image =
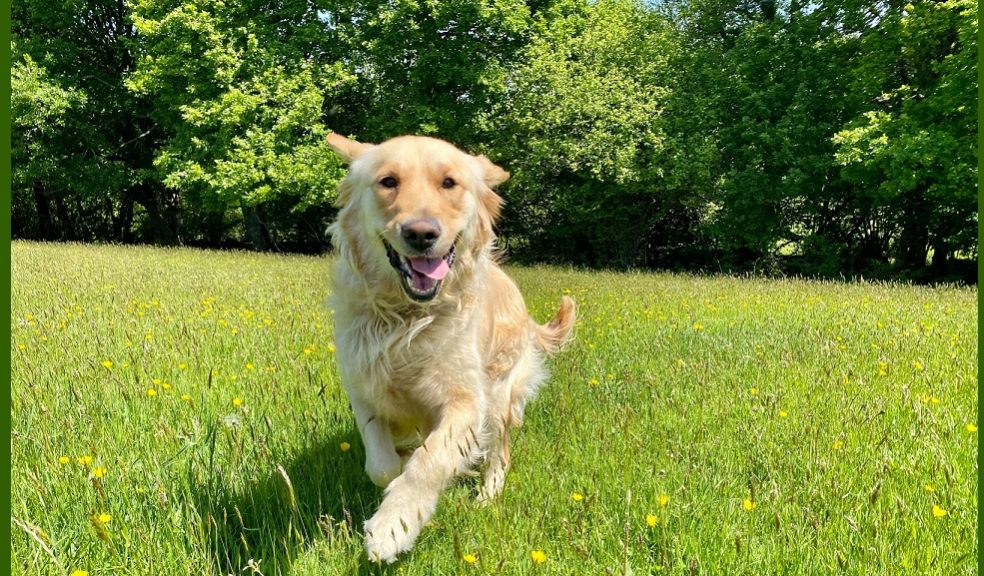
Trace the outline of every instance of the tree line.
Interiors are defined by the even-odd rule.
[[[345,170],[324,142],[330,130],[372,141],[409,133],[443,137],[472,152],[486,154],[514,174],[501,191],[507,202],[499,237],[511,259],[597,266],[967,281],[977,282],[977,4],[972,0],[594,0],[65,0],[16,0],[12,7],[12,95],[13,235],[26,238],[250,247],[261,250],[326,251],[337,182]]]

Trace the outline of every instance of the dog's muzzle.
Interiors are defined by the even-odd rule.
[[[401,284],[404,290],[411,299],[420,302],[426,302],[432,300],[438,293],[443,282],[455,260],[456,249],[454,243],[444,256],[438,258],[425,256],[409,257],[401,255],[387,242],[383,239],[390,265],[401,275]]]

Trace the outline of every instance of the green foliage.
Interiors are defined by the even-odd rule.
[[[665,22],[630,2],[606,0],[590,7],[573,4],[568,14],[547,14],[537,22],[541,31],[523,55],[524,62],[510,78],[506,113],[503,117],[503,131],[521,146],[521,154],[516,154],[516,171],[535,170],[535,177],[572,173],[600,183],[622,184],[642,181],[653,155],[662,150],[664,138],[656,121],[660,113],[660,104],[669,91],[664,85],[669,41]]]
[[[40,0],[22,0],[12,6],[12,34],[16,47],[14,61],[23,60],[25,66],[36,64],[53,84],[78,96],[70,111],[54,125],[29,127],[15,122],[15,142],[20,138],[19,131],[35,130],[48,134],[27,157],[14,155],[13,166],[21,175],[14,185],[15,196],[33,195],[38,223],[37,235],[49,238],[174,241],[164,212],[168,210],[168,195],[155,179],[151,162],[162,132],[148,118],[149,103],[126,90],[123,77],[132,67],[135,45],[135,31],[129,24],[125,4],[116,0],[75,0],[54,4]],[[142,205],[148,218],[147,227],[134,238],[130,228],[140,225],[140,215],[134,216],[133,204]],[[46,162],[58,162],[44,174],[30,174],[31,166],[42,166]]]
[[[531,11],[534,3],[521,0],[453,0],[431,1],[405,0],[387,2],[375,1],[356,3],[357,9],[339,9],[337,25],[344,28],[348,53],[343,59],[360,72],[352,93],[338,101],[338,126],[372,142],[407,133],[442,136],[466,148],[487,143],[489,127],[484,114],[505,97],[506,79],[516,54],[528,41],[532,33]]]
[[[844,176],[858,185],[857,190],[897,213],[888,223],[898,231],[893,253],[906,266],[921,268],[931,249],[934,267],[940,267],[957,252],[976,254],[977,192],[977,151],[975,130],[977,119],[977,2],[953,0],[947,2],[906,4],[901,11],[888,15],[882,25],[884,32],[866,38],[866,64],[860,68],[861,82],[882,88],[874,109],[866,110],[832,137],[837,146],[836,159],[844,168]],[[896,60],[882,61],[885,52],[899,55]]]
[[[896,2],[849,0],[669,0],[655,4],[626,0],[383,0],[341,1],[86,0],[50,5],[40,0],[19,0],[13,11],[15,47],[15,235],[32,237],[73,237],[322,251],[342,166],[323,140],[329,129],[373,142],[406,132],[439,136],[500,163],[514,175],[501,191],[508,201],[500,235],[513,257],[611,267],[631,266],[974,281],[976,257],[976,6],[969,0]]]
[[[65,176],[62,163],[72,160],[73,156],[62,149],[62,154],[53,154],[64,137],[64,131],[71,122],[71,115],[86,104],[86,96],[73,87],[63,88],[51,79],[46,70],[35,62],[29,54],[23,54],[23,60],[14,62],[11,72],[12,165],[15,169],[12,176],[15,186],[32,185],[35,180],[43,179],[50,183],[58,182],[61,176]],[[12,52],[17,53],[16,46],[12,46]]]
[[[188,201],[211,210],[268,202],[279,196],[293,198],[294,210],[331,203],[341,168],[325,142],[327,131],[320,119],[325,95],[351,79],[340,64],[321,65],[304,61],[285,62],[262,28],[255,29],[243,9],[227,8],[223,2],[173,2],[145,0],[134,3],[134,20],[147,54],[126,81],[130,90],[158,100],[157,119],[172,135],[154,159],[165,185],[185,193]]]
[[[612,266],[638,264],[646,238],[660,219],[662,170],[658,162],[667,145],[660,118],[667,95],[667,62],[674,47],[668,23],[641,5],[621,0],[606,0],[592,5],[570,2],[557,5],[542,13],[536,22],[537,35],[521,55],[521,63],[508,77],[506,99],[490,113],[497,128],[492,148],[514,175],[505,191],[508,202],[507,232],[526,237],[528,242],[549,246],[567,260]],[[563,228],[551,225],[556,222],[565,222]]]

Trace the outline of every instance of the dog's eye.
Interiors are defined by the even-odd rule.
[[[379,184],[387,188],[396,188],[398,184],[397,180],[393,176],[389,176],[382,178],[379,182]]]
[[[442,181],[442,186],[444,189],[448,189],[453,188],[456,184],[455,180],[449,177],[447,177]]]

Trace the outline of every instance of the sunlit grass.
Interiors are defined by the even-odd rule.
[[[552,363],[554,377],[529,409],[526,427],[513,433],[513,466],[502,498],[488,508],[475,505],[471,481],[450,488],[413,552],[391,569],[366,565],[360,527],[380,498],[361,470],[363,452],[335,368],[324,258],[156,249],[15,243],[12,267],[12,572],[19,574],[92,574],[522,574],[977,574],[977,290],[596,272],[510,267],[540,322],[551,317],[563,292],[581,305],[576,341]]]

